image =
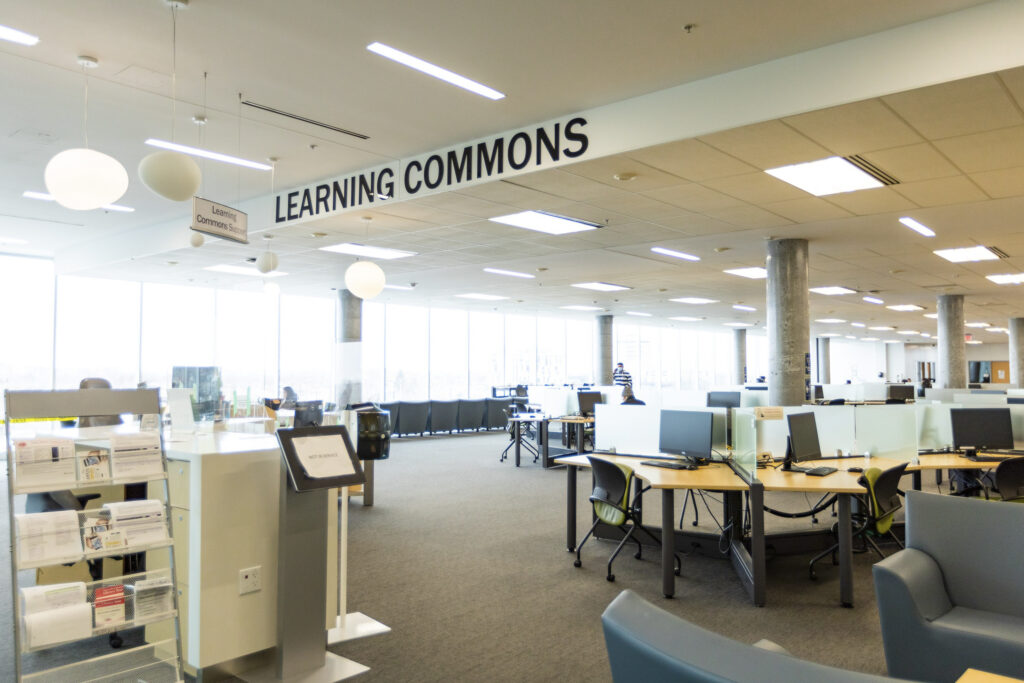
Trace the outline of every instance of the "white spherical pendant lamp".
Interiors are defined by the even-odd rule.
[[[348,267],[345,273],[345,285],[352,294],[364,300],[371,299],[381,293],[386,282],[385,275],[382,269],[375,263],[368,261],[357,261]]]
[[[204,244],[205,240],[203,233],[193,230],[190,235],[189,241],[191,246],[195,248],[199,248]]]
[[[278,256],[274,253],[270,251],[264,251],[256,258],[256,267],[259,272],[264,274],[269,273],[277,269],[279,261]]]
[[[190,157],[181,153],[166,150],[155,152],[143,158],[138,167],[138,174],[143,183],[155,193],[173,201],[185,201],[193,197],[199,188],[202,176],[198,164]]]
[[[122,164],[111,156],[86,148],[74,148],[57,153],[45,167],[44,180],[48,191],[60,205],[73,210],[92,210],[113,203],[122,197],[127,189],[129,180],[127,172]]]

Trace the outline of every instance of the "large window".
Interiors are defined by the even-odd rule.
[[[447,400],[467,397],[469,378],[468,345],[468,314],[464,310],[430,309],[430,384],[429,389],[430,399]]]
[[[383,402],[386,398],[385,391],[385,356],[386,340],[385,317],[386,308],[384,304],[364,302],[362,308],[361,332],[362,336],[362,362],[363,368],[362,381],[363,401]]]
[[[280,382],[282,386],[292,386],[301,400],[321,400],[334,403],[339,398],[347,404],[353,396],[334,397],[334,357],[335,303],[331,298],[282,295],[280,303]],[[340,378],[356,378],[361,372],[360,358],[351,358],[351,367],[339,367]],[[338,363],[347,365],[344,350]]]
[[[141,285],[134,282],[66,276],[60,276],[57,282],[55,352],[55,389],[77,389],[83,378],[105,378],[116,388],[134,388],[139,380],[140,323],[140,307]]]
[[[427,400],[429,396],[429,378],[428,371],[429,349],[428,309],[410,306],[388,305],[386,312],[387,343],[385,353],[386,395],[387,399],[412,400]]]
[[[504,372],[505,344],[505,319],[502,314],[490,312],[469,312],[469,396],[475,398],[490,396],[491,387],[505,385],[506,381]]]
[[[566,381],[576,385],[587,383],[595,383],[598,376],[595,370],[596,324],[593,319],[568,318],[566,322]]]
[[[562,318],[537,317],[537,376],[536,380],[538,384],[562,384],[566,382],[566,324]]]
[[[5,294],[4,309],[4,330],[0,343],[0,388],[16,390],[31,390],[50,389],[53,385],[53,351],[54,271],[52,262],[48,260],[0,255],[0,287]],[[117,313],[115,306],[108,312],[98,313],[94,318],[94,334],[103,334],[98,325]]]
[[[215,304],[214,289],[145,283],[142,288],[141,360],[142,378],[151,387],[171,387],[172,366],[214,366],[216,362],[215,339]]]
[[[269,293],[219,290],[216,292],[215,363],[221,370],[222,392],[239,410],[260,397],[278,397],[276,358],[277,330],[277,298],[273,290]]]
[[[506,342],[505,347],[505,373],[506,381],[511,384],[522,384],[527,385],[536,383],[536,317],[529,315],[507,315],[505,319]]]

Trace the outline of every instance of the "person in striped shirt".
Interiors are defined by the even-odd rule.
[[[617,365],[613,373],[613,383],[615,386],[630,387],[632,386],[632,379],[630,374],[624,368],[623,363],[619,362]]]

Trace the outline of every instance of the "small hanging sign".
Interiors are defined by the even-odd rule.
[[[209,235],[247,244],[247,214],[234,208],[195,196],[193,200],[193,214],[192,229]]]

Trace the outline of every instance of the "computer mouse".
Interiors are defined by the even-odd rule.
[[[859,473],[863,472],[863,468],[861,467],[851,467],[846,470],[851,473]]]

